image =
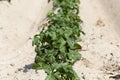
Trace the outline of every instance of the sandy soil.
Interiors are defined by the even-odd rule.
[[[120,21],[120,0],[81,0],[81,4],[80,7],[81,13],[80,15],[83,21],[82,25],[86,35],[83,36],[83,40],[81,43],[83,47],[84,48],[80,51],[82,55],[82,59],[75,64],[74,68],[78,74],[81,78],[81,80],[120,80],[120,54],[119,56],[120,50]],[[47,0],[16,0],[12,0],[12,1],[11,5],[6,2],[0,2],[0,80],[44,80],[46,75],[43,71],[41,71],[35,72],[34,70],[30,69],[32,64],[34,60],[35,54],[34,49],[31,45],[32,38],[34,34],[38,32],[38,30],[39,26],[44,19],[45,19],[45,15],[48,10],[51,9],[51,4],[47,4]]]

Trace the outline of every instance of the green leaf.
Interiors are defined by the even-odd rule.
[[[67,40],[70,36],[71,36],[73,32],[72,33],[72,29],[67,29],[69,30],[65,30],[64,34]]]
[[[40,53],[40,47],[38,46],[35,47],[35,52],[38,53]]]
[[[32,46],[37,45],[39,45],[39,41],[40,39],[37,34],[36,36],[35,34],[34,39],[32,42]]]
[[[49,11],[48,11],[47,15],[48,17],[52,15],[53,13],[53,11],[51,10]]]
[[[47,76],[45,80],[56,80],[55,77],[51,74]]]
[[[61,53],[65,53],[66,49],[66,48],[67,47],[64,46],[60,47],[60,51]]]
[[[49,34],[52,39],[52,40],[56,40],[57,38],[56,33],[52,31],[53,32],[49,32]]]
[[[61,80],[61,78],[60,74],[61,76],[60,72],[57,72],[53,74],[55,77],[56,78],[60,80]]]
[[[62,38],[59,39],[60,44],[60,48],[62,48],[66,43],[66,41]]]
[[[67,42],[70,48],[73,49],[74,46],[73,41],[72,42],[69,38],[67,41]]]
[[[34,69],[39,70],[44,69],[45,65],[44,63],[40,62],[39,63],[35,63],[32,65],[32,69]]]
[[[32,69],[36,69],[40,66],[39,65],[35,63],[33,64],[32,65]]]
[[[52,66],[53,69],[59,69],[61,66],[61,64],[55,63],[53,63]]]
[[[68,57],[71,61],[72,64],[81,58],[81,57],[80,53],[77,52],[72,50],[68,50],[71,52],[69,54],[68,52]]]
[[[74,46],[73,50],[74,48],[75,50],[78,49],[82,49],[82,47],[77,43],[75,43]]]

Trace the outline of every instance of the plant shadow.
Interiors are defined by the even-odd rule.
[[[27,72],[31,69],[32,69],[32,64],[27,64],[29,65],[25,65],[23,71],[24,72],[26,73]]]

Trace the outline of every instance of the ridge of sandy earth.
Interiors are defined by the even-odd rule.
[[[31,79],[38,80],[44,80],[45,76],[45,73],[42,71],[40,71],[40,74],[37,73],[33,70],[29,70],[29,72],[27,72],[34,60],[35,54],[33,47],[31,45],[33,35],[37,33],[39,25],[45,18],[46,14],[49,9],[51,9],[51,3],[49,4],[48,5],[47,0],[44,1],[40,0],[12,0],[11,4],[9,4],[6,2],[0,2],[0,80],[33,80]],[[41,76],[43,77],[40,77]]]
[[[120,22],[119,24],[120,16],[120,0],[82,0],[81,3],[81,15],[80,15],[83,21],[82,27],[86,34],[87,35],[83,36],[83,42],[81,43],[83,47],[83,51],[81,51],[82,57],[83,57],[81,61],[77,62],[74,67],[77,72],[77,73],[81,74],[78,76],[82,76],[82,80],[120,80],[120,54],[120,34],[119,36],[120,30]],[[118,77],[118,79],[116,78],[114,77]]]
[[[120,18],[120,0],[81,0],[81,3],[80,8],[81,14],[80,15],[83,21],[82,27],[86,34],[82,37],[83,41],[81,43],[83,47],[83,51],[80,51],[82,55],[82,59],[75,64],[74,68],[78,74],[81,78],[81,80],[119,80],[119,78],[117,79],[113,77],[120,74],[120,54],[119,56],[120,50],[120,22],[119,24]],[[16,0],[12,0],[12,4],[11,5],[6,2],[0,2],[0,80],[44,80],[46,75],[44,71],[40,71],[36,72],[34,70],[30,69],[32,64],[34,60],[35,54],[34,49],[31,45],[32,38],[35,33],[37,33],[38,25],[43,21],[48,10],[51,9],[51,4],[48,5],[47,0]]]

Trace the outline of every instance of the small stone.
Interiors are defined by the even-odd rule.
[[[110,44],[112,45],[114,43],[111,42]]]
[[[97,26],[104,27],[105,26],[104,22],[100,19],[98,19],[96,23]]]
[[[100,38],[103,38],[103,35],[100,35]]]
[[[118,70],[120,70],[120,67],[118,67]]]
[[[10,66],[15,66],[15,64],[10,64]]]
[[[118,47],[120,47],[120,45],[115,45]]]
[[[85,76],[82,76],[83,79],[85,79]]]
[[[33,38],[29,37],[29,41],[30,40]]]
[[[20,68],[19,67],[18,71],[22,71],[24,69]]]
[[[110,53],[111,56],[113,56],[113,53]]]
[[[15,71],[15,73],[18,73],[18,71]]]
[[[6,74],[9,76],[9,73]]]

